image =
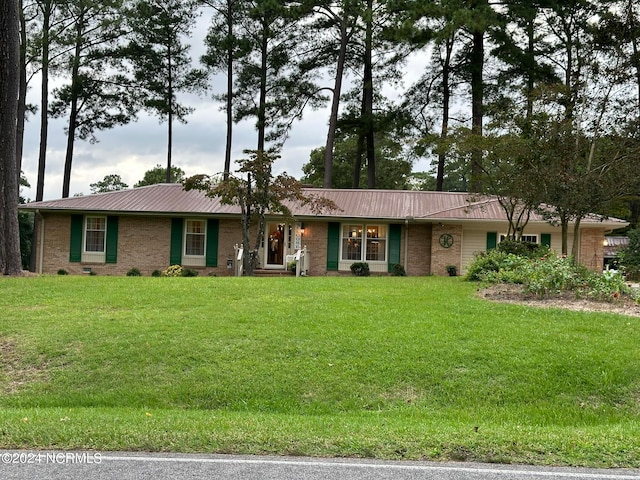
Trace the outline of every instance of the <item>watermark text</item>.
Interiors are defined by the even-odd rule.
[[[96,452],[5,452],[0,454],[0,464],[91,464],[99,464],[103,461],[101,454]]]

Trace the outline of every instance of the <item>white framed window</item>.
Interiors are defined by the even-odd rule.
[[[520,240],[523,242],[533,243],[537,244],[539,243],[538,239],[538,235],[534,234],[533,235],[525,234],[527,235],[522,235]],[[500,243],[504,241],[508,238],[506,234],[501,234],[499,237],[499,241]]]
[[[386,262],[387,256],[387,243],[388,227],[384,225],[352,224],[343,224],[341,235],[341,258],[343,261],[364,262]]]
[[[206,220],[198,220],[192,219],[190,220],[186,220],[185,225],[184,255],[187,257],[205,257],[206,232]]]
[[[90,253],[105,254],[106,236],[106,217],[99,217],[87,216],[85,219],[84,246],[84,252]]]

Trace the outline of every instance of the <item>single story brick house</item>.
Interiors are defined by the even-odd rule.
[[[296,222],[288,222],[280,216],[268,216],[265,234],[259,254],[261,269],[286,270],[287,262],[296,251],[305,247],[308,254],[306,263],[308,276],[349,273],[353,262],[367,262],[372,273],[389,273],[395,264],[403,265],[408,275],[447,275],[447,266],[453,265],[463,274],[476,253],[493,248],[506,236],[508,224],[504,213],[495,197],[474,198],[470,194],[416,191],[315,189],[305,189],[306,194],[326,197],[340,209],[317,214],[305,206],[291,206]],[[242,240],[239,207],[224,205],[198,191],[185,191],[181,184],[161,184],[100,194],[25,204],[21,208],[35,213],[37,220],[37,273],[53,274],[62,268],[73,274],[123,275],[133,268],[138,268],[144,276],[177,264],[197,270],[202,274],[233,275],[235,248]],[[591,216],[581,221],[578,259],[590,269],[599,270],[603,267],[605,234],[626,225],[625,221]],[[533,214],[525,230],[525,239],[561,250],[561,230]],[[573,239],[570,231],[569,246]]]

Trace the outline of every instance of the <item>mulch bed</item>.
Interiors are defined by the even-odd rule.
[[[560,308],[578,311],[597,311],[627,315],[629,316],[640,317],[640,304],[636,303],[632,298],[624,295],[610,302],[604,302],[582,299],[576,299],[574,294],[570,292],[566,292],[556,295],[541,297],[525,293],[520,285],[506,284],[499,284],[478,290],[478,295],[482,298],[492,301],[501,302],[522,304],[530,306],[545,308]]]

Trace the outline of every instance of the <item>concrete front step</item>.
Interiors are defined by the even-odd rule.
[[[254,276],[259,277],[278,277],[295,276],[295,271],[283,270],[261,269],[254,269]]]

